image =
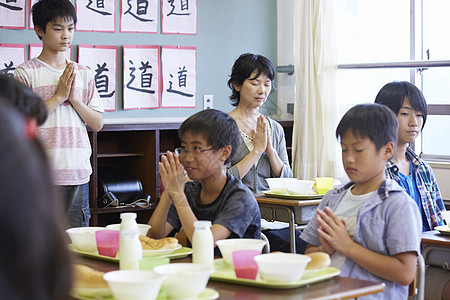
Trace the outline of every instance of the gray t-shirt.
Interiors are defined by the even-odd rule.
[[[184,191],[188,202],[193,212],[198,220],[209,220],[214,224],[219,224],[224,226],[233,232],[228,238],[251,238],[260,239],[261,235],[261,218],[258,204],[253,194],[242,182],[231,175],[227,173],[227,181],[223,189],[215,201],[206,205],[200,203],[200,194],[202,187],[200,181],[192,181],[185,184]],[[176,208],[172,202],[166,221],[174,227],[175,231],[179,231],[182,226]]]

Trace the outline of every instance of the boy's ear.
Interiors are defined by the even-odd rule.
[[[230,145],[225,145],[227,146],[223,146],[219,151],[221,151],[221,157],[220,157],[222,161],[226,161],[231,154],[232,149]]]
[[[44,33],[43,29],[37,26],[36,25],[34,29],[37,35],[42,38],[42,37],[44,34]]]
[[[384,147],[384,156],[385,160],[389,160],[390,159],[394,156],[395,152],[395,144],[392,142],[388,142]]]

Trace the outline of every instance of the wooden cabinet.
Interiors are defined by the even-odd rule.
[[[180,145],[177,132],[181,122],[174,122],[172,123],[115,124],[105,124],[102,130],[98,132],[89,131],[90,140],[92,147],[92,154],[91,161],[93,169],[90,182],[90,203],[91,215],[90,226],[103,226],[113,223],[120,223],[120,213],[132,211],[138,213],[138,222],[146,223],[150,217],[159,199],[160,184],[158,163],[160,155],[168,150],[172,151]],[[129,207],[115,207],[97,208],[98,190],[98,166],[108,166],[122,169],[134,174],[142,183],[144,193],[151,195],[151,204],[149,208]]]

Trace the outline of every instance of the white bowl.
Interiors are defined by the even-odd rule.
[[[254,259],[258,265],[260,278],[264,280],[270,281],[283,282],[291,282],[300,280],[307,265],[312,259],[308,256],[300,254],[286,253],[270,253],[268,254],[262,254],[254,257]]]
[[[210,276],[214,271],[214,269],[205,265],[189,263],[176,263],[172,264],[161,265],[154,267],[154,272],[167,276],[162,285],[166,293],[170,299],[197,299],[197,297],[206,287]]]
[[[87,252],[97,252],[97,247],[95,235],[95,232],[101,230],[106,230],[106,227],[73,227],[75,228],[70,228],[66,230],[66,231],[69,236],[71,240],[73,245],[77,250]]]
[[[270,190],[272,193],[283,194],[288,194],[288,192],[285,186],[285,182],[284,184],[286,178],[267,178],[265,179],[269,186]]]
[[[315,181],[311,180],[302,180],[296,179],[294,180],[285,180],[284,183],[287,190],[289,194],[294,195],[307,195],[311,194],[313,185],[314,185]]]
[[[104,274],[103,277],[108,283],[115,300],[153,300],[157,297],[163,281],[167,277],[153,271],[145,270],[121,270],[109,272]]]
[[[148,232],[151,227],[150,225],[146,224],[137,224],[140,235],[146,236]],[[106,229],[111,230],[120,230],[120,224],[111,224],[106,226]]]
[[[265,240],[241,238],[237,238],[235,239],[228,239],[220,240],[216,241],[216,245],[218,246],[223,258],[228,265],[233,265],[232,255],[231,253],[236,250],[258,250],[262,251],[263,248],[266,244]]]

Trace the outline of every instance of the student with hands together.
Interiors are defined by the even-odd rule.
[[[228,84],[232,92],[230,99],[231,104],[236,108],[229,113],[239,126],[241,143],[237,152],[228,166],[228,172],[243,182],[253,193],[259,193],[270,188],[264,178],[279,177],[292,177],[292,171],[289,165],[283,128],[279,123],[260,113],[259,109],[266,101],[271,91],[275,74],[275,68],[270,60],[260,55],[244,53],[234,63]]]
[[[316,212],[316,217],[311,219],[300,237],[308,243],[305,253],[321,251],[331,255],[331,266],[341,269],[341,276],[383,282],[386,286],[384,292],[361,297],[361,299],[408,299],[408,286],[414,279],[418,252],[420,254],[421,224],[420,213],[414,201],[395,180],[387,179],[384,168],[386,163],[395,153],[398,123],[393,112],[385,106],[378,104],[362,104],[351,108],[343,117],[336,130],[336,137],[340,139],[343,165],[346,172],[351,181],[346,185],[330,190],[323,198]]]
[[[103,119],[102,114],[104,110],[95,83],[95,73],[86,67],[82,65],[67,59],[64,54],[69,48],[73,40],[77,18],[75,8],[69,0],[39,0],[32,7],[32,16],[36,34],[42,42],[43,47],[40,55],[18,66],[15,71],[14,77],[32,89],[44,101],[49,114],[46,122],[40,127],[39,136],[49,157],[53,172],[54,183],[57,188],[58,197],[63,203],[66,216],[66,227],[89,226],[90,213],[89,202],[89,185],[91,170],[90,157],[92,152],[86,124],[94,131],[99,131],[103,126]]]
[[[212,109],[197,112],[182,123],[178,133],[181,141],[181,148],[177,148],[178,155],[169,151],[162,156],[159,164],[161,179],[164,185],[164,191],[156,208],[149,221],[150,229],[148,235],[153,238],[160,238],[165,237],[174,232],[179,232],[182,228],[189,241],[193,240],[194,222],[198,220],[208,220],[212,222],[211,230],[215,241],[228,238],[260,238],[261,234],[260,222],[261,218],[259,208],[255,198],[249,189],[242,182],[226,172],[225,164],[231,159],[239,145],[239,132],[235,121],[226,113]],[[192,181],[186,182],[185,171]],[[218,249],[215,255],[219,255]]]

